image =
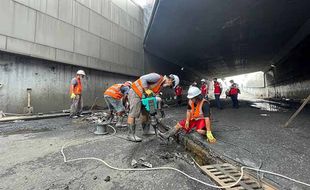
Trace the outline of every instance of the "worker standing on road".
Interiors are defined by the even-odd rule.
[[[229,91],[229,95],[231,99],[233,104],[233,108],[239,109],[237,108],[239,108],[238,95],[240,92],[239,88],[237,83],[236,83],[232,80],[230,80],[231,85]]]
[[[204,98],[208,100],[208,84],[207,84],[205,79],[202,79],[201,82],[201,93]]]
[[[197,87],[197,82],[195,80],[190,86],[190,87],[193,86]]]
[[[162,138],[167,139],[172,136],[176,134],[180,129],[184,129],[187,133],[191,131],[191,129],[195,128],[198,133],[202,135],[206,135],[207,139],[210,143],[214,143],[217,141],[216,140],[213,136],[211,130],[210,109],[210,105],[208,101],[201,95],[201,91],[199,88],[195,87],[190,87],[188,91],[188,95],[187,98],[189,99],[188,104],[187,110],[186,119],[185,119],[181,121],[175,126],[165,133],[159,133],[159,134]]]
[[[82,93],[83,88],[82,85],[81,78],[85,78],[83,77],[86,76],[85,72],[82,70],[78,70],[75,77],[71,80],[70,89],[71,106],[70,109],[70,118],[76,118],[79,116],[83,116],[82,113],[83,104]]]
[[[216,80],[218,79],[216,78],[213,79],[214,83],[214,93],[216,104],[218,109],[222,109],[222,106],[220,100],[220,96],[222,92],[222,84]]]
[[[115,84],[108,88],[104,93],[104,98],[108,107],[110,112],[110,116],[113,116],[113,113],[116,112],[117,121],[116,126],[117,127],[124,127],[128,125],[126,123],[124,126],[123,121],[123,116],[125,112],[124,102],[125,103],[126,103],[128,94],[132,83],[131,81],[128,81],[123,84]]]
[[[182,94],[183,90],[181,86],[179,84],[175,89],[176,98],[177,102],[177,105],[181,105],[182,101]]]
[[[158,94],[163,87],[176,87],[179,83],[179,76],[171,74],[168,76],[163,76],[156,73],[149,73],[151,74],[144,75],[134,82],[133,81],[132,87],[129,92],[128,99],[129,99],[130,109],[128,119],[128,123],[129,131],[127,139],[130,141],[139,142],[143,140],[135,135],[136,129],[136,120],[142,113],[142,119],[141,123],[142,125],[144,135],[151,135],[156,133],[150,130],[150,126],[148,122],[148,114],[146,110],[142,105],[141,100],[144,93],[148,96],[152,94]]]

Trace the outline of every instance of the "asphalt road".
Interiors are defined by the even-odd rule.
[[[65,150],[68,159],[91,156],[103,159],[111,165],[122,168],[132,168],[131,163],[133,159],[139,160],[141,158],[150,163],[155,167],[164,166],[171,166],[182,170],[206,182],[210,182],[208,178],[204,175],[193,165],[189,155],[180,145],[173,143],[167,145],[163,145],[160,140],[153,137],[143,137],[143,143],[133,143],[114,136],[96,136],[91,133],[95,126],[92,124],[78,120],[71,120],[67,118],[56,118],[52,119],[48,119],[28,121],[17,123],[0,123],[0,189],[30,189],[66,189],[147,189],[167,189],[171,190],[176,189],[180,190],[193,189],[208,189],[208,187],[193,181],[173,171],[126,172],[113,170],[108,168],[98,161],[79,161],[68,163],[63,163],[63,158],[60,152],[61,147],[68,142],[72,143]],[[117,135],[121,137],[125,137],[126,133],[124,129],[118,131]],[[104,181],[109,176],[111,181]]]

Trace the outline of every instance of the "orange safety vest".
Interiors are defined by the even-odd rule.
[[[137,95],[138,95],[141,99],[144,91],[144,90],[142,86],[142,82],[141,79],[136,80],[132,85],[132,88]],[[162,75],[159,80],[155,83],[150,85],[149,86],[148,88],[154,92],[156,94],[160,92],[161,88],[162,85],[164,81],[164,77]]]
[[[70,89],[70,93],[74,93],[76,95],[80,95],[82,92],[82,84],[80,79],[75,78],[77,80],[77,84],[75,86],[74,85],[72,90],[72,85],[69,86],[71,86]]]
[[[107,89],[104,93],[104,95],[107,95],[115,99],[119,100],[123,98],[124,94],[121,93],[121,87],[124,85],[122,84],[115,84],[113,85]]]
[[[193,101],[190,100],[189,105],[190,103],[191,109],[191,115],[190,119],[192,120],[196,120],[203,119],[204,117],[202,107],[205,101],[206,103],[206,101],[204,98],[202,101],[198,102],[199,103],[195,106]]]

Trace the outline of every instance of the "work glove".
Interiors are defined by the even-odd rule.
[[[76,96],[73,92],[70,97],[72,99],[74,99]]]
[[[213,144],[214,142],[215,144],[216,140],[213,136],[211,131],[207,131],[206,136],[208,141]]]
[[[154,93],[153,92],[153,91],[149,89],[145,90],[145,93],[149,96]]]

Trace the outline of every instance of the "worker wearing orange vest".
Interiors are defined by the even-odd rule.
[[[171,128],[168,132],[164,133],[159,133],[159,134],[162,138],[167,139],[172,136],[174,135],[181,129],[185,130],[187,134],[191,129],[195,128],[198,133],[202,135],[206,135],[208,142],[213,143],[217,142],[216,141],[216,140],[213,136],[211,130],[210,110],[210,106],[208,100],[205,99],[201,93],[201,90],[197,87],[193,87],[193,86],[189,88],[187,98],[189,99],[188,104],[186,119],[183,120],[179,122],[176,126]]]
[[[70,89],[71,106],[70,109],[70,118],[76,118],[79,116],[83,116],[82,113],[83,103],[82,94],[83,88],[82,84],[81,79],[82,78],[86,75],[84,71],[82,70],[78,70],[75,77],[71,80]]]
[[[127,96],[130,89],[132,82],[130,81],[128,81],[123,84],[115,84],[108,88],[104,93],[104,98],[108,107],[110,111],[110,114],[112,117],[114,110],[116,113],[117,120],[116,127],[124,127],[128,125],[126,124],[125,126],[123,123],[123,115],[125,111],[124,103],[127,101]]]
[[[160,93],[161,89],[164,87],[171,87],[175,88],[179,83],[179,77],[175,75],[171,74],[168,76],[163,76],[156,73],[149,73],[151,74],[144,75],[134,82],[133,81],[132,87],[129,92],[128,98],[130,106],[130,109],[128,117],[128,122],[129,132],[127,138],[130,141],[137,142],[141,142],[142,140],[141,138],[135,135],[136,127],[135,121],[142,113],[142,122],[141,120],[144,135],[150,135],[155,134],[154,131],[150,131],[150,126],[148,122],[148,114],[144,107],[141,104],[141,100],[144,94],[148,96],[152,94],[156,94]]]

